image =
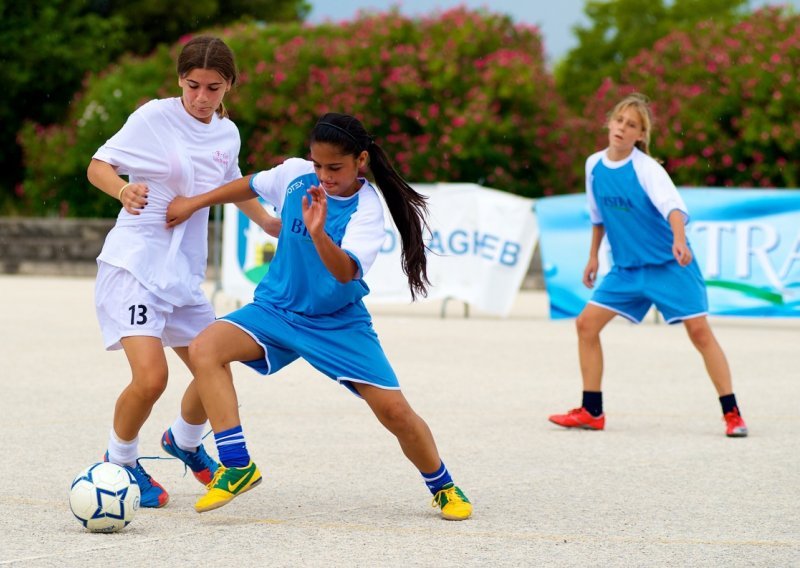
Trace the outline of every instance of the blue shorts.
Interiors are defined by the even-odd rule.
[[[682,268],[676,260],[660,265],[649,265],[632,268],[622,268],[615,266],[605,275],[591,298],[590,303],[609,309],[636,323],[640,323],[653,304],[660,311],[667,323],[677,323],[687,319],[707,315],[708,311],[708,303],[705,282],[695,259],[688,265]]]
[[[281,309],[265,303],[251,303],[219,319],[235,325],[252,337],[264,350],[264,359],[243,362],[263,375],[272,374],[301,357],[322,373],[342,384],[358,395],[352,383],[363,383],[390,390],[400,390],[398,380],[382,348],[372,325],[371,319],[363,304],[353,304],[331,315],[310,317]]]

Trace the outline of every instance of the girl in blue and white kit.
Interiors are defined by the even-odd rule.
[[[472,507],[443,464],[428,426],[411,408],[384,353],[362,300],[369,290],[363,278],[375,260],[385,238],[383,208],[375,187],[358,172],[369,165],[403,241],[403,266],[413,295],[425,294],[427,282],[424,236],[426,206],[424,199],[398,175],[384,152],[355,117],[329,112],[318,121],[310,135],[310,160],[290,159],[275,168],[237,180],[207,194],[174,200],[167,211],[168,225],[177,227],[196,210],[213,204],[239,201],[258,195],[277,208],[282,224],[277,252],[263,281],[257,286],[254,302],[216,321],[190,344],[189,352],[198,391],[213,427],[221,464],[207,492],[194,506],[199,513],[221,507],[238,495],[261,482],[261,473],[249,457],[239,417],[236,391],[226,367],[231,361],[241,361],[264,374],[272,374],[300,357],[365,400],[380,422],[397,438],[405,455],[417,467],[446,519],[461,520],[471,516]]]
[[[177,195],[196,195],[242,176],[238,166],[240,139],[237,127],[228,119],[222,99],[236,82],[237,71],[233,54],[223,40],[202,35],[189,41],[183,48],[177,61],[177,77],[182,96],[150,101],[131,114],[124,126],[95,153],[87,170],[89,182],[121,202],[123,208],[98,257],[96,308],[106,350],[124,349],[131,367],[132,379],[117,400],[105,459],[128,468],[139,483],[142,507],[163,507],[168,501],[168,492],[146,472],[139,462],[138,433],[167,384],[168,370],[164,347],[171,347],[188,366],[188,346],[191,340],[215,319],[214,310],[201,289],[206,270],[208,210],[200,211],[176,231],[165,228],[164,218],[167,205]],[[164,450],[189,464],[196,478],[207,485],[218,466],[204,450],[201,441],[207,418],[193,384],[189,386],[182,399],[181,414],[161,438]],[[266,231],[276,235],[280,223],[267,214],[255,198],[239,206]]]
[[[586,163],[586,190],[593,229],[589,260],[584,271],[583,282],[589,289],[594,286],[599,264],[598,254],[603,236],[607,235],[613,258],[613,266],[576,320],[579,343],[579,357],[584,390],[582,406],[563,414],[550,416],[550,421],[563,427],[602,430],[605,424],[601,388],[603,361],[600,332],[618,314],[638,324],[653,304],[657,307],[668,323],[683,322],[691,341],[703,357],[706,369],[718,393],[726,426],[727,437],[745,437],[747,428],[740,414],[732,388],[731,374],[726,358],[707,321],[708,304],[705,283],[685,235],[685,225],[689,219],[687,208],[668,174],[648,153],[652,122],[648,100],[640,94],[632,94],[618,103],[609,115],[607,148],[590,156]]]

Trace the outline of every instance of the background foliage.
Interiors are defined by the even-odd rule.
[[[86,74],[103,70],[123,53],[148,54],[160,43],[176,41],[182,34],[207,27],[212,23],[219,25],[250,18],[273,22],[296,21],[305,17],[311,8],[305,0],[175,0],[168,2],[154,0],[0,0],[0,82],[3,86],[3,103],[0,110],[0,210],[33,213],[16,200],[22,178],[21,149],[16,143],[17,134],[25,119],[45,125],[62,122]]]
[[[578,44],[556,68],[555,74],[558,87],[568,103],[575,109],[580,109],[603,81],[607,79],[618,81],[627,61],[644,49],[648,49],[659,39],[676,30],[688,32],[701,22],[713,22],[716,26],[739,20],[746,15],[747,0],[587,0],[584,11],[590,24],[586,26],[575,26],[574,31],[578,39]]]
[[[307,136],[319,115],[331,110],[356,114],[392,157],[400,173],[414,181],[455,180],[482,183],[530,196],[578,188],[581,168],[574,152],[580,121],[569,117],[545,68],[540,36],[535,28],[515,24],[506,16],[456,9],[428,19],[412,20],[395,13],[366,16],[356,22],[309,27],[297,24],[269,26],[247,24],[219,32],[236,52],[242,82],[225,100],[243,138],[241,165],[245,172],[268,167],[290,156],[307,156]],[[114,213],[119,206],[101,193],[88,188],[84,173],[90,156],[123,122],[134,108],[150,98],[178,95],[173,62],[178,46],[171,53],[164,49],[145,59],[127,58],[89,82],[64,125],[43,127],[29,122],[20,136],[26,155],[26,177],[22,194],[31,208],[44,207],[39,212],[81,216]]]
[[[252,17],[227,28],[213,29],[234,47],[242,73],[242,84],[225,99],[243,136],[242,170],[266,168],[291,155],[305,156],[307,135],[318,115],[328,110],[350,112],[362,118],[410,181],[473,181],[529,196],[581,191],[585,156],[606,144],[605,114],[621,95],[636,89],[651,96],[657,116],[652,149],[679,185],[798,187],[800,173],[794,161],[800,136],[797,70],[800,65],[800,20],[786,9],[768,9],[749,14],[741,0],[588,0],[585,8],[592,24],[578,32],[579,45],[557,66],[555,80],[544,64],[540,34],[534,26],[515,25],[509,18],[484,11],[452,10],[430,18],[408,19],[395,12],[367,15],[354,22],[309,27],[298,23],[266,24]],[[183,22],[170,29],[160,1],[140,0],[128,3],[97,0],[87,3],[34,0],[12,13],[0,0],[0,35],[15,41],[0,41],[0,76],[6,80],[12,103],[1,108],[0,136],[28,116],[18,139],[25,149],[24,183],[18,184],[10,212],[40,215],[115,215],[118,205],[88,185],[84,171],[92,153],[121,126],[132,110],[150,98],[178,95],[173,64],[181,44],[133,39],[124,31],[137,10],[165,20],[163,39],[192,23]],[[234,5],[259,6],[289,19],[301,19],[307,6],[302,0],[242,0]],[[197,0],[196,24],[220,20],[216,0]],[[94,69],[74,92],[65,85],[82,82],[68,73],[78,65]],[[114,50],[129,40],[148,48],[138,55],[129,46],[120,60]],[[31,32],[33,21],[48,34]],[[19,158],[12,170],[22,180]],[[68,100],[67,118],[59,118]]]
[[[587,108],[597,121],[622,94],[635,89],[651,94],[654,100],[657,140],[653,152],[664,161],[676,184],[691,186],[796,187],[800,184],[800,171],[797,158],[800,153],[800,85],[797,72],[800,67],[800,17],[772,8],[759,11],[740,22],[721,25],[702,22],[689,32],[677,31],[658,41],[653,48],[629,60],[622,70],[620,83],[609,82],[602,86]]]

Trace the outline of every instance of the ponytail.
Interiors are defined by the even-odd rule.
[[[427,288],[430,284],[427,274],[427,266],[426,247],[423,240],[424,232],[428,230],[426,197],[415,191],[395,170],[385,152],[367,132],[359,120],[349,115],[334,113],[328,113],[321,117],[311,133],[311,143],[329,143],[341,149],[343,154],[350,154],[357,157],[365,150],[369,156],[369,167],[375,179],[376,184],[383,196],[393,220],[401,236],[402,246],[401,262],[403,270],[407,277],[412,299],[427,295]]]
[[[366,148],[370,158],[370,168],[383,195],[395,224],[401,236],[403,248],[402,257],[403,269],[408,279],[413,300],[418,294],[424,297],[427,293],[427,287],[430,283],[427,274],[427,264],[426,249],[423,239],[424,232],[428,230],[426,219],[427,215],[426,197],[414,190],[395,170],[383,149],[374,141]]]

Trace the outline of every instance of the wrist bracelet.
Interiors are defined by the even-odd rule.
[[[132,184],[130,183],[126,183],[120,190],[118,196],[118,200],[121,201],[122,195],[125,190],[126,189]]]

